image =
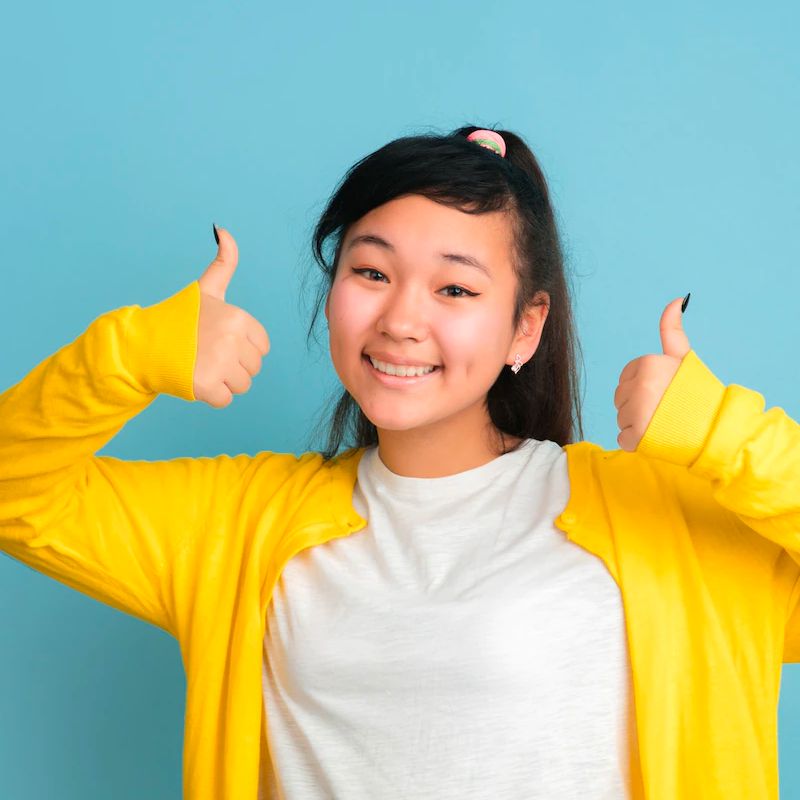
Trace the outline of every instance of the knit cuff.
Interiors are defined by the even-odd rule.
[[[197,347],[200,297],[199,282],[194,281],[170,297],[156,304],[136,309],[129,319],[126,329],[126,362],[131,371],[148,391],[172,395],[188,401],[196,400],[193,391],[193,378]]]
[[[690,350],[683,358],[679,367],[667,388],[636,450],[649,457],[659,458],[688,467],[697,459],[707,439],[722,402],[726,387],[698,357],[694,350]]]

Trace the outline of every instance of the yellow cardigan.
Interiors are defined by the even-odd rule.
[[[0,546],[14,558],[92,597],[168,631],[178,640],[187,677],[183,772],[184,797],[194,800],[254,800],[257,790],[263,710],[261,675],[267,604],[283,566],[298,551],[364,528],[350,501],[362,450],[349,450],[327,464],[314,451],[297,456],[280,452],[133,462],[94,454],[162,392],[191,401],[200,294],[197,280],[157,305],[119,308],[98,317],[78,338],[38,364],[26,377],[0,395]],[[764,411],[764,397],[739,385],[724,386],[692,351],[685,356],[636,452],[607,451],[587,441],[566,446],[571,489],[568,505],[554,522],[570,539],[602,559],[619,586],[624,604],[636,709],[632,753],[637,796],[653,800],[709,798],[778,798],[776,713],[782,661],[800,661],[800,426],[778,407]]]

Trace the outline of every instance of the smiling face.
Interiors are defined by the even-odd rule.
[[[471,215],[416,195],[404,195],[372,210],[349,228],[342,245],[337,272],[324,309],[329,325],[331,355],[338,377],[379,432],[424,429],[427,435],[444,426],[471,435],[490,424],[485,396],[505,365],[513,363],[516,351],[527,361],[536,349],[547,309],[543,306],[524,318],[523,332],[514,331],[512,324],[517,280],[512,267],[512,230],[508,215],[502,211]],[[382,362],[435,366],[434,371],[420,377],[389,376],[375,369],[368,355]]]

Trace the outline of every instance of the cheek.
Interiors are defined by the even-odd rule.
[[[364,301],[363,292],[360,297],[358,292],[350,291],[346,285],[340,284],[335,284],[330,293],[328,321],[331,353],[335,356],[350,349],[349,341],[365,328],[369,314],[368,308]]]
[[[438,338],[443,351],[443,357],[452,365],[461,364],[465,369],[478,370],[493,370],[497,361],[505,359],[506,338],[501,323],[506,317],[497,310],[487,307],[476,310],[475,314],[467,314],[451,317],[446,324],[438,327]]]

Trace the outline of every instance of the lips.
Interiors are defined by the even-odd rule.
[[[384,352],[376,351],[365,353],[367,357],[371,357],[379,361],[391,364],[395,366],[437,367],[441,365],[417,359],[410,359],[405,357],[397,356]]]

